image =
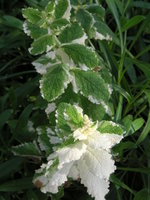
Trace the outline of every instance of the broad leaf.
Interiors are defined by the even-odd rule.
[[[84,29],[86,33],[87,33],[89,37],[92,37],[94,32],[95,32],[93,25],[94,25],[94,19],[92,15],[92,14],[87,11],[83,9],[79,9],[77,13],[77,19],[81,24],[81,25]]]
[[[29,50],[31,54],[36,55],[41,54],[45,52],[47,52],[52,48],[52,44],[53,46],[55,41],[53,36],[48,34],[47,34],[45,35],[44,35],[39,38],[33,42],[30,49]]]
[[[70,81],[68,77],[67,73],[62,64],[57,64],[55,65],[49,69],[48,68],[46,75],[45,73],[41,81],[41,91],[44,98],[48,101],[52,101],[56,99],[62,94],[67,87],[67,86]]]
[[[82,109],[77,106],[73,105],[73,106],[68,104],[65,110],[64,114],[65,120],[66,118],[67,123],[70,127],[74,129],[77,128],[81,127],[82,126],[84,122],[83,120],[83,116]]]
[[[12,148],[12,152],[16,155],[27,156],[35,157],[33,156],[41,156],[41,154],[36,144],[32,143],[25,143],[17,146],[13,146]]]
[[[38,142],[41,150],[46,152],[47,156],[48,155],[52,152],[52,144],[50,142],[50,138],[48,132],[47,127],[39,127],[37,128],[38,136]]]
[[[25,21],[23,25],[24,31],[26,34],[34,39],[38,39],[38,38],[43,36],[44,35],[48,34],[48,30],[43,28],[38,27],[38,26],[31,23],[27,21],[26,22]]]
[[[107,103],[109,98],[109,94],[108,89],[104,81],[100,75],[98,73],[90,71],[83,71],[76,69],[72,71],[75,78],[75,81],[77,88],[83,96],[87,97],[91,102],[98,104],[105,104]]]
[[[22,10],[23,16],[25,18],[30,22],[34,24],[38,23],[41,19],[41,12],[37,9],[31,8],[27,8]]]
[[[70,0],[58,0],[55,7],[55,11],[54,15],[56,19],[60,18],[64,18],[68,20],[70,17],[70,12],[71,8],[70,4]]]
[[[86,9],[91,13],[102,19],[104,19],[105,15],[105,9],[100,5],[94,4],[90,4],[92,5],[88,5]]]
[[[55,53],[51,51],[51,52],[44,55],[43,55],[36,60],[32,63],[35,67],[36,71],[41,74],[45,74],[47,71],[47,69],[51,67],[58,62],[55,58]]]
[[[98,66],[99,61],[98,60],[98,56],[97,58],[96,51],[95,53],[92,49],[82,45],[78,44],[66,44],[61,47],[64,49],[64,50],[68,55],[74,62],[74,63],[78,65],[82,68],[86,67],[87,66],[89,68],[93,68]]]
[[[91,164],[89,167],[89,165],[90,160],[86,160],[82,159],[78,162],[79,173],[80,172],[81,183],[88,188],[87,189],[88,193],[93,197],[95,197],[95,200],[105,199],[104,198],[105,196],[108,192],[109,182],[99,177],[96,173],[95,168],[97,165],[97,163],[90,163]],[[93,155],[94,161],[98,162],[98,160],[97,156]],[[101,163],[99,163],[100,168],[99,169],[99,170],[103,168],[101,168]],[[100,153],[99,155],[101,155]]]
[[[82,41],[80,41],[81,39],[84,35],[84,33],[81,26],[77,23],[73,23],[70,25],[66,26],[59,36],[58,38],[61,43],[68,43],[73,41],[75,40],[76,42],[78,38],[81,44]],[[85,39],[83,42],[84,44]]]
[[[55,31],[58,31],[54,33],[59,34],[61,32],[61,28],[62,29],[67,25],[70,23],[65,19],[56,19],[58,20],[54,20],[50,25],[50,28]]]
[[[98,129],[97,129],[100,133],[107,134],[105,133],[111,134],[115,134],[122,135],[124,132],[122,128],[120,127],[121,126],[111,121],[102,121],[99,125]]]
[[[116,36],[115,35],[107,25],[107,24],[99,20],[100,21],[96,21],[96,23],[94,25],[96,29],[96,35],[95,39],[104,40],[112,40],[114,37],[116,40]]]
[[[70,127],[67,123],[64,116],[64,111],[65,113],[66,107],[69,105],[65,103],[61,103],[60,105],[59,103],[58,110],[56,112],[56,122],[57,126],[60,131],[61,132],[62,132],[68,135],[71,131],[71,128]]]

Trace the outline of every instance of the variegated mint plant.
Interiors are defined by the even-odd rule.
[[[39,57],[33,63],[37,72],[41,74],[40,87],[41,95],[48,102],[45,111],[48,121],[46,125],[36,127],[29,121],[29,130],[37,133],[37,139],[32,143],[27,143],[13,147],[13,153],[26,156],[43,157],[44,154],[48,160],[36,171],[33,182],[36,186],[40,188],[42,192],[47,193],[54,194],[58,192],[60,188],[68,180],[78,180],[86,187],[89,194],[97,200],[104,200],[109,190],[109,180],[110,176],[116,169],[111,152],[111,148],[123,138],[123,130],[120,125],[112,121],[114,112],[113,105],[111,101],[113,77],[109,68],[104,61],[100,51],[96,50],[95,45],[102,40],[106,40],[106,42],[118,42],[117,38],[105,22],[105,9],[101,6],[95,3],[84,3],[84,1],[68,0],[51,0],[45,8],[27,8],[23,9],[23,16],[26,20],[23,25],[25,33],[33,39],[33,41],[29,50],[31,54]]]

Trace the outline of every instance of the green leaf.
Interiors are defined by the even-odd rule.
[[[149,78],[150,74],[150,64],[146,62],[139,60],[135,59],[137,60],[133,59],[132,58],[133,63],[142,71],[144,71],[142,72],[146,75],[145,76]]]
[[[46,15],[52,14],[53,11],[55,7],[55,0],[50,0],[52,1],[48,2],[47,7],[46,5],[45,12],[48,14]]]
[[[50,24],[50,28],[55,31],[56,30],[58,30],[58,32],[61,32],[59,31],[65,27],[65,26],[69,24],[69,22],[65,19],[61,19],[63,18],[55,20]]]
[[[65,27],[61,33],[58,38],[61,43],[68,43],[73,41],[74,40],[81,38],[83,35],[84,37],[84,33],[81,26],[77,23],[73,23]]]
[[[104,119],[108,118],[108,115],[107,115],[104,107],[103,106],[91,103],[88,99],[84,98],[83,101],[83,102],[82,106],[85,111],[86,114],[92,119],[94,120],[92,121],[98,121],[96,120],[100,121]]]
[[[122,119],[122,123],[124,126],[126,130],[127,134],[129,134],[131,126],[133,120],[133,116],[132,115],[128,115],[126,116]]]
[[[30,114],[31,114],[33,105],[31,104],[29,104],[23,111],[20,116],[18,120],[17,124],[15,128],[14,133],[11,139],[12,141],[14,137],[15,138],[18,138],[19,136],[20,134],[21,136],[21,130],[27,126],[27,124]]]
[[[118,12],[116,5],[116,2],[114,1],[106,0],[106,2],[111,11],[114,16],[116,23],[118,27],[120,38],[121,51],[123,51],[124,46],[123,45],[123,38],[121,29],[120,20]]]
[[[55,53],[53,52],[49,52],[51,53],[45,54],[43,55],[36,60],[32,63],[35,67],[36,71],[41,74],[45,74],[48,68],[50,68],[55,64],[57,63],[55,62],[59,62],[55,59]]]
[[[72,72],[75,78],[75,81],[77,88],[83,96],[87,97],[91,102],[98,104],[104,103],[105,104],[108,102],[109,98],[109,94],[108,89],[104,81],[100,75],[98,73],[90,71],[82,71],[78,69],[73,69]]]
[[[128,186],[113,174],[113,175],[110,176],[110,181],[114,184],[120,187],[121,187],[126,190],[133,194],[135,194],[135,192]]]
[[[58,98],[64,91],[67,87],[68,83],[70,82],[66,71],[65,70],[63,65],[61,64],[57,64],[55,65],[49,69],[48,68],[46,75],[45,73],[41,81],[41,91],[44,98],[49,102],[54,100]]]
[[[115,42],[113,41],[117,41],[117,38],[110,28],[107,26],[107,24],[99,20],[100,21],[96,21],[96,23],[94,25],[96,29],[96,39],[105,40],[109,40]]]
[[[52,154],[52,144],[50,143],[50,139],[47,131],[47,127],[43,126],[42,127],[38,127],[37,129],[38,135],[38,140],[40,147],[43,147],[40,149],[46,151],[46,153],[48,156],[51,152]]]
[[[67,123],[70,127],[75,129],[80,127],[82,126],[84,122],[82,114],[79,107],[73,105],[67,104],[66,108],[64,113],[65,119]]]
[[[44,35],[37,39],[33,42],[30,49],[29,50],[31,54],[36,55],[41,54],[45,52],[49,51],[49,49],[51,49],[54,44],[55,41],[53,36],[48,34],[47,34],[45,35]]]
[[[123,153],[130,150],[136,149],[137,146],[136,146],[135,142],[131,142],[129,141],[125,142],[121,141],[120,143],[113,147],[113,152],[117,153],[118,154],[119,152],[119,157],[122,157],[122,160],[124,155]]]
[[[69,19],[70,15],[70,8],[71,10],[70,4],[70,0],[58,0],[56,6],[55,7],[55,11],[54,15],[56,19],[61,18]]]
[[[98,58],[96,54],[97,53],[92,50],[92,49],[82,45],[78,44],[65,44],[67,45],[63,45],[62,47],[64,50],[68,55],[74,62],[76,64],[84,68],[84,66],[88,66],[86,67],[91,68],[97,67],[99,63]]]
[[[92,14],[87,11],[83,9],[79,9],[76,16],[78,21],[80,22],[82,27],[83,27],[85,31],[89,36],[90,37],[92,37],[95,32],[93,25],[94,25],[94,19],[92,15]]]
[[[132,122],[131,127],[133,130],[135,132],[140,129],[143,125],[145,121],[144,120],[143,118],[138,118],[136,119]]]
[[[101,133],[103,133],[106,134],[104,133],[115,134],[122,135],[124,132],[122,128],[121,129],[120,125],[115,123],[111,121],[102,121],[102,123],[101,121],[97,130]]]
[[[122,96],[123,96],[128,100],[126,101],[130,102],[132,98],[128,92],[124,89],[120,87],[120,86],[116,84],[112,84],[112,88],[120,94],[122,94]]]
[[[0,114],[0,130],[2,128],[7,121],[11,116],[12,114],[12,110],[8,109],[9,110],[6,110],[1,113]]]
[[[143,1],[133,1],[132,4],[133,6],[139,8],[150,9],[150,3]]]
[[[145,126],[137,141],[136,144],[138,145],[145,140],[150,131],[150,112],[149,112],[147,121]]]
[[[137,168],[123,167],[119,167],[116,169],[124,171],[134,172],[143,173],[149,175],[150,173],[150,168],[144,168],[146,167],[142,168]]]
[[[115,1],[106,0],[106,2],[108,5],[108,6],[112,12],[116,21],[120,34],[121,32],[121,27],[119,17],[118,11],[116,6]]]
[[[31,189],[33,186],[32,182],[32,178],[21,178],[23,179],[18,179],[9,181],[4,183],[0,185],[0,191],[3,192],[21,192],[23,190]]]
[[[71,133],[71,129],[69,125],[67,123],[65,119],[64,115],[66,108],[68,105],[67,103],[61,103],[60,105],[59,103],[58,110],[56,112],[56,121],[58,129],[66,135],[69,135],[67,134]],[[62,133],[61,135],[60,133],[60,137],[63,137]]]
[[[123,32],[126,31],[131,28],[135,26],[143,20],[146,18],[142,15],[137,15],[128,20],[127,21],[122,27],[122,30]]]
[[[23,29],[22,25],[23,27],[23,22],[19,19],[13,16],[8,15],[4,15],[3,17],[5,25],[10,27],[15,28],[22,30]]]
[[[24,160],[23,158],[15,157],[16,158],[9,159],[9,160],[5,162],[0,164],[0,179],[3,179],[5,177],[10,176],[10,174],[19,170],[20,166],[24,161]]]
[[[35,156],[41,156],[41,153],[38,148],[36,144],[29,142],[31,143],[24,143],[20,145],[16,146],[14,146],[12,147],[12,151],[15,155],[28,156],[34,157]]]
[[[22,10],[23,16],[23,17],[29,21],[30,22],[34,24],[38,23],[41,19],[41,12],[37,9],[31,8],[27,8]]]
[[[143,91],[145,92],[149,105],[150,105],[150,90],[148,89],[147,89]]]
[[[143,189],[136,193],[135,198],[134,196],[134,200],[149,200],[150,198],[150,193],[149,189],[145,189],[147,188]]]
[[[26,34],[34,39],[38,39],[38,38],[43,36],[44,35],[48,34],[48,30],[43,28],[38,27],[38,26],[31,23],[27,21],[26,21],[23,26],[24,30],[24,31]]]
[[[92,5],[88,5],[86,9],[91,13],[95,15],[96,14],[99,18],[104,19],[105,15],[105,9],[100,5],[94,4],[90,4]]]

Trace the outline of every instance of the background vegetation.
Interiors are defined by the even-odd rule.
[[[110,192],[107,196],[108,200],[150,200],[150,137],[148,134],[150,131],[150,116],[149,112],[150,98],[150,57],[149,53],[150,49],[150,16],[149,12],[150,8],[148,1],[118,0],[109,1],[97,0],[96,3],[102,3],[106,10],[107,22],[109,26],[120,40],[122,45],[117,44],[113,41],[111,42],[101,41],[95,44],[94,41],[91,41],[97,50],[103,58],[112,69],[113,76],[115,80],[113,98],[113,103],[115,106],[115,120],[127,127],[127,135],[121,143],[114,148],[114,152],[120,152],[115,158],[118,168],[115,174],[111,176],[111,183]],[[0,129],[0,200],[24,199],[27,200],[45,200],[50,198],[42,193],[32,185],[32,179],[35,169],[39,168],[41,161],[38,157],[23,158],[14,156],[11,150],[13,146],[25,142],[31,141],[37,136],[33,132],[29,130],[29,120],[34,121],[35,126],[43,123],[46,118],[44,111],[47,103],[40,97],[39,86],[39,77],[30,63],[36,59],[28,53],[28,49],[31,42],[29,38],[23,33],[22,26],[24,19],[22,18],[21,9],[28,6],[41,7],[47,3],[47,0],[26,0],[22,1],[16,0],[0,0],[0,55],[1,59],[0,66]],[[70,185],[65,185],[64,196],[63,191],[59,194],[50,199],[57,200],[61,199],[66,200],[89,200],[92,198],[87,195],[86,190],[83,186],[76,182]],[[83,2],[92,2],[92,0],[79,0]]]

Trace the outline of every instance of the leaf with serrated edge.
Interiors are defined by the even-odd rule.
[[[71,12],[70,14],[71,9],[70,0],[59,0],[57,1],[56,2],[55,11],[54,15],[56,19],[61,18],[63,18],[69,20],[70,18]]]
[[[109,99],[109,94],[108,89],[104,81],[101,76],[97,73],[90,71],[82,71],[77,69],[73,69],[75,70],[72,70],[75,80],[76,85],[81,94],[86,97],[92,102],[98,104],[103,104],[103,102],[107,103]]]
[[[54,41],[55,43],[53,36],[48,34],[46,35],[44,35],[37,39],[33,42],[30,49],[29,50],[30,53],[34,55],[43,54],[41,53],[48,52],[52,47],[53,44],[54,46]]]
[[[92,68],[97,67],[99,62],[98,59],[96,52],[94,52],[92,48],[89,48],[83,45],[79,44],[64,44],[66,45],[62,45],[62,49],[64,49],[65,53],[67,53],[69,57],[73,60],[74,63],[78,65],[82,68],[83,67],[87,68],[86,71],[88,68]]]
[[[86,36],[83,30],[82,31],[82,27],[77,23],[73,23],[65,27],[61,33],[60,34],[58,38],[61,43],[70,43],[68,42],[75,43],[84,44],[87,37]]]
[[[41,12],[37,9],[31,8],[27,8],[22,10],[23,16],[25,18],[30,22],[34,24],[38,23],[41,19]]]
[[[46,100],[50,102],[56,99],[62,94],[64,93],[64,91],[67,87],[70,82],[70,81],[68,77],[67,73],[62,64],[57,64],[52,67],[48,69],[46,74],[44,74],[42,80],[40,82],[40,86],[42,95]]]
[[[12,152],[16,155],[29,156],[40,156],[41,154],[36,144],[32,143],[25,143],[17,146],[13,146],[12,148]]]

